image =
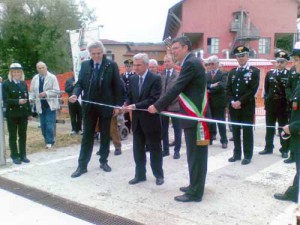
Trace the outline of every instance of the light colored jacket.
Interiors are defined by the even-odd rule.
[[[47,101],[51,110],[53,111],[59,109],[60,107],[59,100],[60,94],[60,90],[58,81],[55,75],[51,74],[52,73],[47,72],[47,76],[46,74],[43,87],[43,91],[46,92],[46,98],[50,98]],[[38,96],[39,94],[39,74],[36,74],[31,81],[30,91],[29,94],[29,98],[31,99],[35,102],[36,108],[37,113],[41,114],[42,113],[41,102]]]

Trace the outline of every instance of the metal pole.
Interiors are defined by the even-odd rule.
[[[4,104],[3,103],[3,99],[2,90],[3,86],[1,82],[0,85],[0,166],[2,166],[6,164],[5,150],[5,146],[4,129],[4,125],[3,108]]]

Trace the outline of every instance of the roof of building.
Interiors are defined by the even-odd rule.
[[[121,42],[116,41],[107,39],[100,39],[103,44],[106,45],[127,45],[127,43]]]

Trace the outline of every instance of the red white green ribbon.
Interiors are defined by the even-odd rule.
[[[181,105],[186,112],[189,116],[194,117],[200,118],[205,116],[207,110],[208,104],[207,100],[208,98],[206,89],[205,92],[204,98],[202,102],[202,108],[201,113],[195,104],[183,93],[180,94],[178,98]],[[203,121],[198,121],[197,128],[197,145],[203,146],[204,145],[208,145],[210,140],[210,135],[207,123]]]

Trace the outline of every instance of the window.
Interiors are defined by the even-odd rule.
[[[260,54],[270,54],[271,42],[271,38],[260,38],[259,43],[259,49],[258,49]]]
[[[112,52],[113,51],[107,51],[106,53],[106,57],[111,60],[114,61],[115,56],[114,55]]]
[[[208,54],[215,54],[219,53],[219,38],[208,38],[207,41],[207,45],[208,49],[207,49]]]

